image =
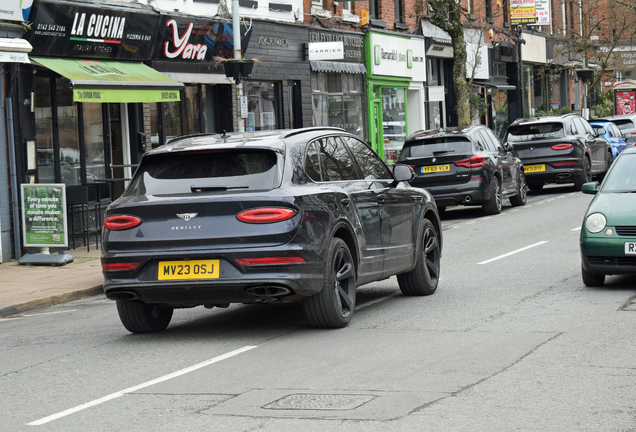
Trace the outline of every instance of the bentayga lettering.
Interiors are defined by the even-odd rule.
[[[168,58],[175,58],[180,56],[184,59],[204,60],[207,52],[207,46],[204,44],[195,44],[187,43],[190,37],[193,27],[193,23],[189,23],[187,28],[182,37],[179,37],[177,24],[175,20],[171,19],[166,24],[167,27],[172,26],[172,43],[176,49],[175,51],[170,51],[170,41],[166,41],[164,44],[164,55]]]
[[[125,22],[125,18],[121,17],[105,15],[91,14],[87,21],[87,13],[76,13],[74,19],[71,31],[71,35],[76,37],[83,36],[90,38],[115,39],[119,39],[123,38]]]

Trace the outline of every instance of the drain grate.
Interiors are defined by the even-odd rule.
[[[292,394],[284,397],[263,407],[264,409],[281,410],[352,410],[374,399],[374,395],[351,395],[329,394]]]

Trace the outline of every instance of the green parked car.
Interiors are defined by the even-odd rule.
[[[586,286],[602,286],[606,275],[627,274],[636,274],[636,147],[630,147],[622,152],[613,164],[601,185],[596,182],[583,184],[582,192],[596,195],[590,204],[586,213],[581,231],[580,242],[582,265],[582,279]]]

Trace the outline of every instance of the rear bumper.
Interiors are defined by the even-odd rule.
[[[465,205],[473,205],[480,204],[490,198],[487,194],[486,182],[484,178],[479,180],[472,180],[468,182],[459,184],[433,186],[417,185],[415,181],[411,186],[425,189],[432,194],[438,207],[443,207],[462,204]]]
[[[175,307],[190,307],[205,304],[276,302],[290,301],[315,294],[322,289],[324,276],[324,264],[322,260],[305,256],[305,263],[245,266],[238,264],[233,258],[248,258],[254,256],[254,251],[234,251],[224,254],[219,251],[212,253],[191,252],[151,254],[145,256],[104,252],[102,256],[102,264],[139,262],[137,269],[130,271],[104,271],[104,292],[109,299],[136,300],[151,304],[163,304]],[[218,279],[158,280],[159,261],[201,260],[199,259],[216,259],[220,260]],[[300,256],[297,250],[289,247],[285,248],[281,247],[271,248],[267,254],[260,250],[257,257],[290,256]]]
[[[531,161],[524,161],[524,166],[535,165],[541,164],[545,165],[545,171],[539,172],[525,172],[526,183],[571,183],[583,173],[583,166],[577,163],[577,165],[570,165],[555,167],[551,164],[566,162],[573,162],[570,160],[563,160],[546,162],[544,161]]]

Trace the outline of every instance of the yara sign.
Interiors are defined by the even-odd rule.
[[[173,19],[170,19],[166,24],[167,27],[172,26],[172,44],[175,48],[174,52],[170,50],[171,41],[167,40],[164,44],[164,53],[167,58],[175,58],[180,56],[184,59],[200,60],[204,60],[207,52],[207,46],[204,44],[196,44],[188,43],[193,29],[193,23],[189,23],[185,32],[182,37],[179,37],[177,22]]]

